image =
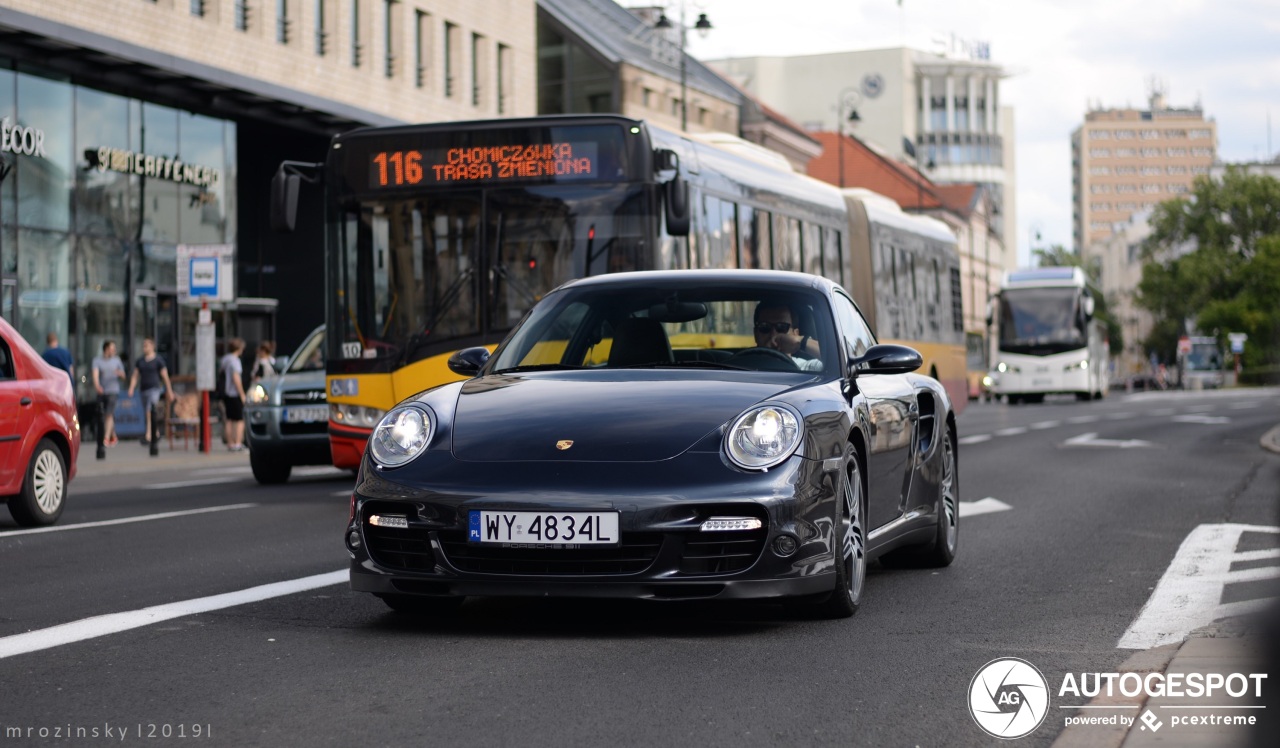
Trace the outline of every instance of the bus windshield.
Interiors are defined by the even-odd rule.
[[[1084,321],[1080,309],[1080,292],[1077,288],[1063,287],[1007,289],[1000,295],[1000,350],[1015,353],[1050,355],[1084,347],[1086,343]]]
[[[1186,355],[1185,366],[1187,370],[1196,371],[1217,371],[1222,369],[1222,359],[1216,341],[1205,343],[1193,343],[1191,351]]]
[[[426,357],[473,344],[513,327],[542,296],[572,277],[643,268],[647,192],[642,185],[594,183],[436,191],[352,201],[339,207],[332,227],[331,279],[335,287],[329,323],[330,356],[347,360],[364,371],[388,371]]]

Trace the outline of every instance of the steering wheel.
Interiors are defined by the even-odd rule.
[[[753,347],[738,352],[732,355],[724,363],[767,371],[800,371],[799,367],[790,356],[776,349],[761,347]]]

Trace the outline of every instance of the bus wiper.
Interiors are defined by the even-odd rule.
[[[535,371],[579,370],[589,368],[589,367],[578,365],[551,363],[539,364],[522,365],[495,370],[491,374],[502,374]]]

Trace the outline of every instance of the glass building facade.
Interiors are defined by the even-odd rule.
[[[4,177],[0,185],[0,281],[3,285],[2,315],[38,350],[44,350],[46,333],[55,332],[75,359],[79,400],[94,398],[89,366],[105,340],[115,340],[128,361],[139,356],[142,338],[152,336],[175,377],[194,372],[194,346],[195,306],[177,303],[177,245],[236,244],[236,123],[89,88],[20,64],[0,59],[0,156]],[[133,351],[124,351],[125,339],[131,339]]]

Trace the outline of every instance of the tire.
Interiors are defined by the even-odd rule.
[[[377,595],[391,610],[398,614],[410,616],[443,616],[457,612],[466,597],[433,597],[412,595],[390,594]]]
[[[13,518],[20,526],[36,526],[54,524],[63,512],[68,482],[66,460],[62,452],[51,440],[44,438],[37,444],[27,469],[20,493],[9,500],[8,505]]]
[[[263,485],[279,484],[287,482],[291,473],[292,465],[286,461],[271,458],[255,450],[250,450],[250,460],[252,472],[256,480]]]
[[[1076,400],[1082,402],[1089,401],[1094,399],[1093,393],[1089,392],[1077,392],[1075,394]]]
[[[954,434],[949,427],[943,443],[942,472],[935,512],[937,519],[934,539],[926,544],[910,546],[894,550],[883,557],[882,563],[889,568],[942,568],[950,565],[954,560],[958,544],[958,520],[959,496],[957,447]]]
[[[835,504],[832,540],[837,549],[835,588],[823,598],[807,605],[806,611],[815,617],[831,619],[849,618],[860,608],[865,591],[867,563],[865,519],[867,515],[867,501],[857,450],[851,443],[847,449],[843,479]]]

